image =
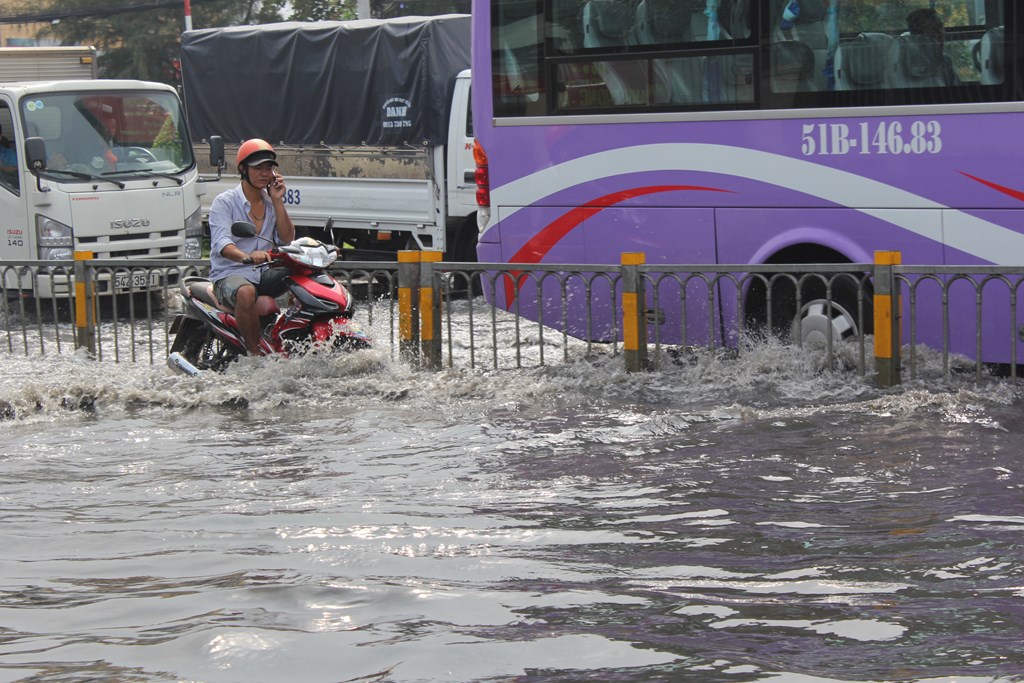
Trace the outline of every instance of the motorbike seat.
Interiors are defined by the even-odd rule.
[[[189,284],[188,287],[191,296],[211,306],[225,310],[231,310],[221,307],[213,292],[213,283],[207,280],[199,280]]]
[[[211,306],[228,313],[234,313],[234,309],[220,303],[214,293],[213,283],[208,280],[197,280],[188,284],[189,293],[195,298]],[[274,298],[267,295],[260,295],[257,299],[257,312],[260,317],[273,316],[279,312],[279,308]]]

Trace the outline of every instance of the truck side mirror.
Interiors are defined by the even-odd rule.
[[[224,153],[224,144],[221,136],[214,135],[209,137],[210,155],[210,165],[218,169],[218,174],[225,164]]]
[[[47,168],[45,141],[40,137],[30,137],[25,140],[25,159],[30,169],[38,170],[42,170]]]
[[[44,188],[41,184],[41,179],[38,172],[47,169],[47,157],[45,141],[40,137],[33,136],[26,139],[24,144],[25,150],[25,157],[28,167],[36,178],[37,184],[37,190],[40,192],[48,192],[50,188]]]

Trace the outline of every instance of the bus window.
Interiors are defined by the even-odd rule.
[[[993,75],[991,67],[1002,63],[1003,42],[995,40],[998,33],[993,33],[985,44],[989,49],[987,67],[983,65],[980,53],[983,35],[986,28],[993,30],[1002,25],[1002,17],[988,15],[985,3],[977,0],[953,0],[939,5],[921,0],[891,0],[887,2],[876,2],[872,0],[844,0],[838,18],[839,31],[843,39],[838,48],[854,73],[845,73],[853,78],[841,82],[837,73],[837,89],[862,89],[870,82],[889,88],[947,87],[970,83],[994,84],[1003,82],[1001,76]],[[891,58],[891,76],[883,85],[874,67],[874,61]],[[881,36],[890,36],[896,41],[895,45],[884,44]],[[854,40],[861,43],[847,49]]]
[[[539,52],[543,45],[542,16],[537,10],[537,3],[532,0],[505,0],[497,11],[493,50],[495,110],[497,115],[534,115],[543,113],[543,83],[540,71]]]
[[[782,0],[519,0],[494,0],[489,4],[493,102],[496,117],[683,111],[755,109],[774,110],[1009,101],[1013,96],[1015,72],[1006,70],[1016,34],[1002,30],[1008,0]]]

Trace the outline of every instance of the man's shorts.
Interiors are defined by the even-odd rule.
[[[257,296],[265,295],[277,298],[284,293],[287,287],[286,281],[289,271],[285,268],[272,268],[262,271],[260,282],[254,283],[240,275],[231,275],[214,282],[214,294],[220,304],[233,309],[237,302],[237,293],[245,285],[255,285],[257,290]]]

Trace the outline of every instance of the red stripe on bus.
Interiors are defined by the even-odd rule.
[[[1003,186],[972,175],[961,171],[961,174],[1006,195],[1019,200],[1024,201],[1024,192]]]
[[[682,185],[666,185],[634,188],[613,193],[600,197],[586,205],[570,210],[543,228],[523,245],[508,262],[513,263],[539,263],[559,241],[586,219],[595,215],[606,208],[636,197],[663,192],[676,191],[694,191],[727,192],[731,191],[713,187]],[[513,277],[520,280],[518,271],[514,271],[505,277],[506,308],[510,310],[515,290]]]

